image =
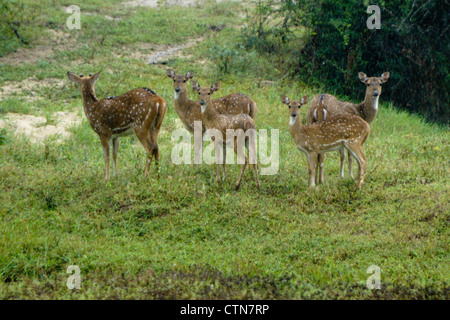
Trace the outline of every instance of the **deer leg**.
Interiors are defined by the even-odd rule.
[[[348,160],[349,170],[349,174],[352,179],[354,178],[353,172],[352,165],[353,160],[350,154],[350,151],[348,154]]]
[[[223,165],[222,163],[223,169],[223,180],[225,183],[226,177],[226,144],[224,144],[223,147]]]
[[[105,180],[109,180],[110,178],[110,138],[108,137],[100,137],[101,142],[103,150],[104,159],[105,163],[105,174],[104,178]]]
[[[350,154],[357,160],[358,164],[358,178],[356,182],[358,186],[358,189],[360,189],[364,181],[364,177],[366,168],[367,160],[360,146],[359,147],[354,145],[348,145],[347,147],[349,151],[349,155]]]
[[[153,147],[152,152],[153,156],[155,159],[155,165],[158,176],[159,178],[159,169],[160,155],[159,148],[157,143],[153,142],[152,145]]]
[[[150,137],[150,135],[147,131],[147,133],[137,132],[135,131],[136,135],[143,146],[147,153],[146,167],[145,168],[144,175],[147,176],[149,171],[152,159],[155,154],[159,152],[160,151],[155,152],[155,148]],[[156,149],[157,151],[157,147],[156,145]]]
[[[199,167],[199,163],[197,163],[197,161],[199,162],[202,156],[203,146],[204,143],[203,138],[203,134],[200,142],[197,142],[194,136],[194,158],[195,168],[197,168]],[[197,143],[201,145],[199,147],[198,149],[195,147]]]
[[[339,148],[340,158],[340,176],[343,180],[344,178],[344,174],[345,156],[345,148],[341,148],[340,150]],[[350,158],[350,153],[349,155],[349,160]],[[350,164],[350,159],[349,162]]]
[[[324,164],[325,155],[324,153],[322,154],[318,154],[318,168],[316,176],[316,181],[318,181],[318,183],[323,183],[324,181],[324,174],[323,170]]]
[[[249,166],[252,166],[254,171],[255,180],[257,188],[258,189],[260,189],[260,185],[259,181],[258,172],[257,160],[255,146],[253,143],[250,147],[250,138],[246,138],[245,143],[246,147],[248,151],[249,159]]]
[[[223,148],[223,142],[219,141],[217,140],[219,139],[215,139],[214,144],[215,155],[216,165],[216,175],[215,182],[218,183],[220,182],[220,174],[221,160],[223,160],[222,150]]]
[[[119,145],[119,138],[113,138],[113,164],[114,174],[117,178],[117,157]]]
[[[241,170],[235,185],[235,190],[238,190],[240,186],[243,175],[246,165],[248,161],[247,157],[246,156],[244,164],[241,166]]]
[[[315,183],[316,172],[318,160],[318,154],[314,152],[308,155],[308,160],[309,178],[308,189],[310,188],[314,188],[316,184]]]

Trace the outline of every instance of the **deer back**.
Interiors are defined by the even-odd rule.
[[[324,94],[323,108],[321,106],[320,95],[315,96],[312,100],[310,106],[307,117],[307,123],[311,123],[323,120],[323,114],[322,110],[325,110],[326,114],[326,118],[332,117],[341,114],[358,114],[356,110],[356,105],[348,102],[339,101],[337,98],[332,95],[328,94]]]
[[[86,115],[89,120],[92,127],[97,133],[107,135],[118,135],[131,130],[150,130],[157,122],[160,127],[163,118],[165,114],[166,106],[164,99],[148,88],[138,88],[125,93],[119,96],[102,99],[95,103],[97,105],[90,107],[89,104],[85,110]]]

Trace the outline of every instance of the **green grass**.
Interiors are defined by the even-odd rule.
[[[0,130],[0,299],[77,299],[151,298],[158,299],[386,299],[449,299],[449,293],[449,137],[448,128],[427,124],[417,116],[398,111],[381,99],[380,110],[364,149],[369,163],[364,187],[358,192],[350,178],[340,180],[338,153],[329,154],[325,164],[325,183],[312,192],[305,192],[307,185],[306,157],[296,149],[288,131],[288,112],[278,96],[283,93],[292,98],[318,94],[317,90],[283,80],[262,58],[246,71],[222,76],[210,62],[199,64],[200,59],[207,59],[209,48],[215,45],[231,45],[239,32],[234,25],[242,23],[237,4],[217,5],[209,2],[199,8],[175,9],[124,8],[119,1],[98,1],[80,4],[97,15],[88,16],[77,36],[77,44],[34,64],[0,65],[0,82],[21,81],[30,77],[64,79],[68,83],[61,88],[48,86],[38,91],[43,100],[31,105],[24,100],[11,99],[1,102],[0,112],[38,113],[48,115],[53,111],[81,109],[81,95],[65,76],[67,70],[86,74],[103,69],[96,86],[97,96],[116,95],[140,86],[150,87],[165,99],[169,107],[159,139],[162,158],[160,177],[143,178],[145,153],[136,138],[122,138],[119,153],[119,177],[103,182],[104,164],[99,140],[85,119],[82,125],[72,128],[73,136],[62,144],[52,141],[39,145],[17,137],[9,130]],[[166,66],[148,65],[143,61],[113,54],[135,48],[139,42],[170,44],[205,35],[206,42],[185,51],[192,57],[170,60],[170,66],[180,72],[192,69],[198,82],[205,86],[220,78],[222,84],[217,96],[238,91],[248,94],[258,104],[257,128],[280,129],[280,167],[277,175],[261,177],[261,190],[257,192],[251,173],[247,172],[240,191],[233,191],[233,182],[239,171],[238,166],[227,165],[228,182],[217,185],[214,181],[216,167],[204,164],[199,167],[172,164],[170,156],[174,143],[170,140],[177,116],[173,108],[173,85],[165,75]],[[67,14],[49,1],[33,1],[41,21],[51,21],[62,30]],[[82,289],[71,291],[66,286],[68,265],[81,267]],[[371,265],[380,266],[382,290],[366,289],[367,268]],[[92,55],[92,48],[99,31],[109,37]],[[225,23],[228,27],[218,34],[206,29],[206,25]],[[118,22],[107,22],[99,17],[105,14],[125,18]],[[272,86],[262,87],[259,80],[275,80]],[[353,99],[362,99],[362,88]],[[45,43],[46,39],[36,38],[36,42]]]

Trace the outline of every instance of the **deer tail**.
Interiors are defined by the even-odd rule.
[[[158,102],[157,101],[158,107],[157,112],[155,120],[155,124],[154,128],[159,132],[160,129],[167,110],[165,100],[161,98],[160,98]]]
[[[254,101],[250,99],[251,102],[249,104],[249,116],[254,120],[256,120],[257,107],[255,102]]]

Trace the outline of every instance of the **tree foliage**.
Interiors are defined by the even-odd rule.
[[[328,89],[343,94],[355,96],[354,92],[362,87],[356,74],[361,70],[370,76],[380,76],[383,71],[391,71],[391,78],[384,88],[383,97],[392,100],[397,106],[425,115],[429,119],[448,124],[450,113],[448,102],[449,82],[450,78],[447,58],[449,54],[449,2],[445,0],[399,0],[379,1],[381,12],[381,29],[368,29],[366,22],[370,15],[366,10],[370,3],[362,0],[271,0],[258,2],[256,14],[250,18],[249,25],[243,32],[246,45],[273,56],[273,59],[288,75],[310,83],[323,85]]]

